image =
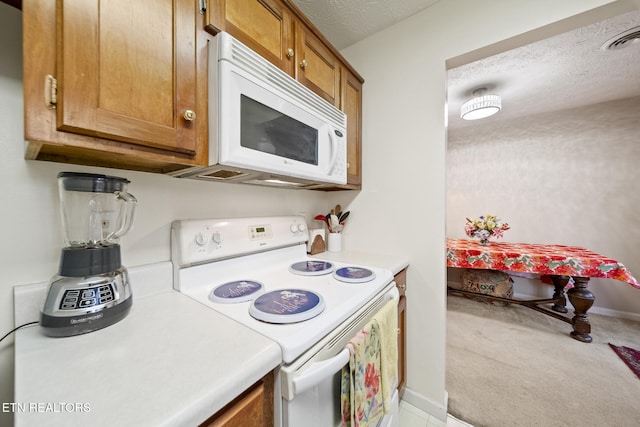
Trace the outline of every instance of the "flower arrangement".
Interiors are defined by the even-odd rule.
[[[479,239],[481,244],[488,244],[490,237],[500,238],[503,236],[503,232],[510,229],[510,226],[506,223],[501,223],[497,217],[492,215],[487,215],[476,218],[466,218],[465,232],[468,236]]]

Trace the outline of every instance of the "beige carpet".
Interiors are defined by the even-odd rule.
[[[590,314],[593,342],[589,344],[579,342],[569,337],[571,325],[524,307],[512,305],[506,307],[494,306],[455,296],[448,296],[447,329],[446,386],[449,395],[448,410],[452,415],[478,427],[565,426],[597,427],[612,426],[640,426],[640,380],[609,347],[608,343],[640,349],[640,323],[598,315]]]

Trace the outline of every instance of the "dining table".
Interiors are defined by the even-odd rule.
[[[579,341],[588,343],[592,341],[588,311],[595,302],[595,295],[587,288],[591,278],[613,279],[624,282],[640,290],[640,283],[623,264],[615,260],[582,247],[553,244],[514,243],[506,242],[491,242],[486,245],[474,240],[447,238],[446,267],[493,270],[509,273],[525,273],[531,277],[548,278],[555,289],[551,298],[533,299],[506,298],[497,296],[477,293],[447,286],[448,294],[472,297],[476,299],[497,301],[525,306],[572,325],[570,336]],[[566,302],[567,297],[574,309],[573,316],[567,315],[568,311]]]

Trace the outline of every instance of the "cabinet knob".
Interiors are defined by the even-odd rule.
[[[194,111],[190,110],[185,110],[184,114],[183,116],[186,121],[194,121],[196,118],[196,114]]]
[[[406,284],[397,284],[397,288],[403,291],[406,290]]]
[[[301,63],[300,62],[300,66],[303,70],[304,69],[306,68],[308,64],[306,60],[307,59],[303,59]]]
[[[295,52],[294,53],[294,49],[290,48],[288,48],[286,52],[286,54],[287,58],[291,58],[293,57]]]

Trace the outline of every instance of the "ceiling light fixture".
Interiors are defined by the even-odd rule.
[[[473,91],[473,98],[463,104],[461,108],[460,118],[467,120],[475,120],[488,117],[500,111],[502,107],[501,102],[501,97],[498,95],[486,95],[487,89],[483,87]]]

